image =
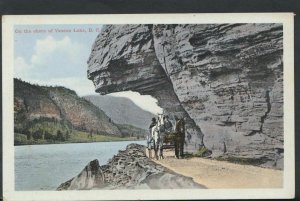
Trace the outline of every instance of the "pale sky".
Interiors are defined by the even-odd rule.
[[[77,92],[77,94],[81,96],[95,94],[94,89],[95,90],[93,83],[87,79],[87,60],[89,56],[93,42],[101,29],[102,25],[20,25],[15,26],[14,41],[14,77],[18,78],[31,83],[36,83],[40,85],[57,86],[64,86]],[[112,94],[110,95],[125,97],[129,98],[142,108],[153,113],[161,113],[162,109],[156,105],[157,100],[150,96],[142,96],[136,92],[121,92]],[[57,29],[69,30],[72,32],[57,32]],[[88,30],[85,32],[75,32],[74,30],[80,31],[78,30],[83,29]],[[88,31],[92,29],[92,33]]]

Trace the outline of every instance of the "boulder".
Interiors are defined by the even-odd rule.
[[[92,189],[96,187],[99,188],[104,185],[104,176],[100,167],[97,159],[95,159],[87,164],[85,168],[75,177],[60,185],[57,189],[58,190],[87,190]]]
[[[131,144],[127,146],[126,150],[122,150],[104,165],[100,166],[98,160],[91,161],[83,170],[80,174],[66,182],[61,184],[56,190],[79,190],[102,189],[177,189],[184,188],[182,189],[197,188],[206,188],[203,186],[194,182],[191,178],[180,175],[166,168],[151,161],[145,154],[145,146],[135,144]]]

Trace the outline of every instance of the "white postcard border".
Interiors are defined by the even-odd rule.
[[[112,200],[167,199],[227,199],[256,198],[264,199],[267,198],[293,198],[295,193],[295,155],[294,106],[294,13],[228,13],[226,14],[134,14],[118,15],[114,14],[106,15],[32,15],[4,16],[2,17],[3,29],[2,45],[3,71],[2,79],[3,93],[3,190],[4,199],[9,200]],[[197,190],[193,189],[159,190],[104,190],[82,191],[14,191],[14,185],[15,178],[14,171],[14,162],[13,115],[14,111],[13,104],[13,69],[14,25],[28,24],[40,24],[44,25],[49,24],[208,24],[210,23],[283,23],[283,30],[284,54],[283,53],[284,66],[284,172],[283,188],[275,189],[201,189]]]

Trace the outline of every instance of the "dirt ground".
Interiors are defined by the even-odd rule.
[[[162,160],[152,160],[155,162],[177,173],[185,176],[192,177],[194,181],[207,187],[208,188],[283,188],[283,171],[264,168],[248,165],[241,165],[227,162],[201,158],[175,159],[173,150],[165,150],[164,152],[165,158]]]

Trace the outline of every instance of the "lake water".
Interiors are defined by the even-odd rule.
[[[108,142],[86,143],[62,144],[40,145],[15,146],[15,190],[55,190],[62,183],[70,179],[80,173],[83,169],[91,160],[98,159],[100,164],[101,165],[106,164],[108,160],[118,153],[118,150],[124,150],[129,143],[136,143],[145,145],[146,141],[123,141],[121,142]]]

